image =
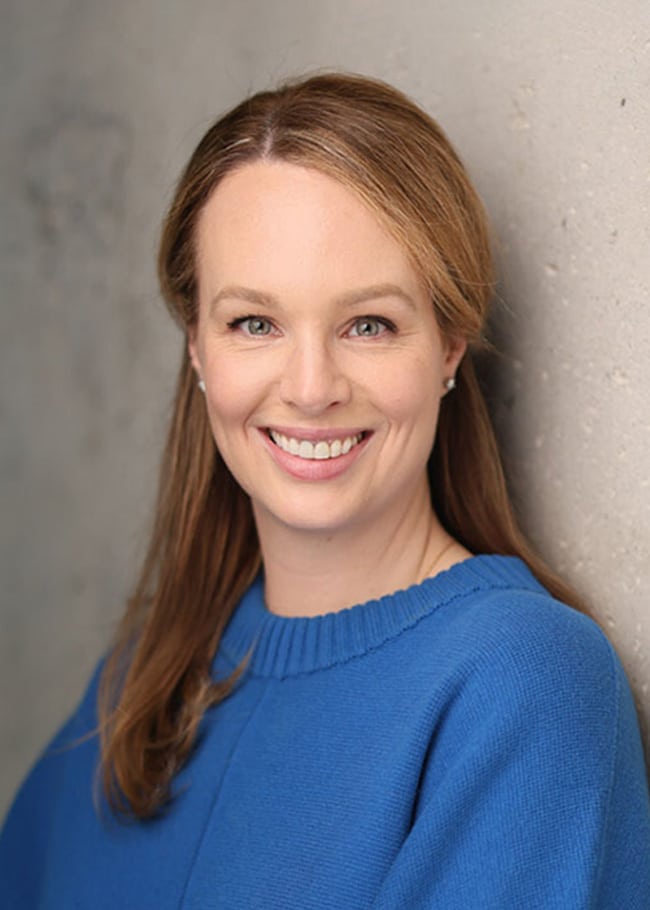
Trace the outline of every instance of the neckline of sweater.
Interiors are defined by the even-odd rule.
[[[544,590],[523,561],[513,556],[477,555],[419,583],[376,599],[317,616],[289,617],[270,612],[265,605],[263,572],[259,574],[236,608],[222,636],[219,649],[233,666],[241,662],[252,645],[253,649],[247,672],[253,675],[283,678],[326,668],[362,655],[400,634],[444,605],[470,594],[495,589]]]

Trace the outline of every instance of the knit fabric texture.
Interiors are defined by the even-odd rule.
[[[246,594],[229,622],[213,664],[215,679],[229,674],[255,642],[252,661],[233,694],[205,715],[195,752],[175,781],[173,802],[155,820],[127,823],[112,816],[97,788],[98,741],[96,735],[80,739],[96,727],[97,672],[80,705],[38,761],[17,795],[0,839],[0,904],[12,910],[54,910],[136,908],[212,910],[438,910],[568,908],[647,910],[650,906],[650,806],[637,721],[627,681],[610,644],[592,621],[552,599],[517,558],[479,555],[404,591],[323,616],[290,618],[272,614],[265,608],[261,576]]]

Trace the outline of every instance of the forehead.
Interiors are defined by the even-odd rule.
[[[294,281],[319,276],[321,281],[356,282],[400,281],[417,285],[417,278],[404,249],[388,232],[371,209],[350,189],[331,177],[313,169],[278,161],[258,161],[242,167],[224,178],[210,197],[201,214],[198,227],[198,262],[200,275],[216,271],[223,274],[223,281],[246,280],[282,281],[290,269]]]

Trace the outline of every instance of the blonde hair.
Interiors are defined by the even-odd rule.
[[[409,254],[428,291],[442,332],[468,339],[470,348],[457,373],[457,391],[443,399],[429,473],[433,506],[442,525],[472,552],[520,555],[554,596],[579,607],[576,595],[544,565],[524,540],[514,517],[491,424],[474,371],[472,352],[481,346],[494,280],[488,231],[483,207],[456,153],[437,124],[407,97],[385,83],[356,75],[321,74],[254,95],[231,110],[207,131],[182,174],[162,229],[159,256],[159,279],[166,306],[186,334],[197,321],[196,239],[198,218],[209,196],[225,175],[258,159],[282,160],[321,171],[341,182],[365,202]],[[162,465],[153,531],[141,572],[103,670],[100,697],[100,723],[104,788],[113,808],[143,818],[154,814],[169,797],[171,780],[191,752],[204,710],[226,698],[246,664],[245,660],[226,681],[213,682],[209,668],[230,614],[260,567],[259,549],[250,503],[225,466],[215,446],[189,358],[184,352]]]

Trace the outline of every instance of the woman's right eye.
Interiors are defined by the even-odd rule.
[[[266,318],[257,316],[249,316],[235,319],[228,323],[228,328],[235,330],[242,330],[245,334],[256,337],[262,337],[271,334],[273,327],[272,323]]]

